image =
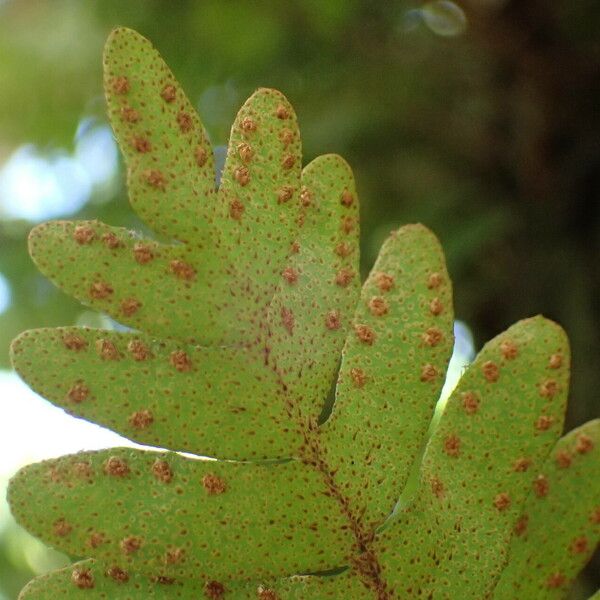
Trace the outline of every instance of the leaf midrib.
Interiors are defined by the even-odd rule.
[[[290,391],[275,363],[269,359],[273,356],[267,341],[263,349],[265,360],[265,365],[274,372],[277,382],[282,388],[282,397],[289,399],[285,404],[285,408],[291,421],[295,421],[304,440],[299,450],[298,459],[310,468],[317,470],[323,478],[326,488],[331,496],[336,502],[343,517],[347,520],[350,530],[356,541],[356,549],[352,549],[346,556],[353,572],[358,576],[365,587],[373,592],[373,597],[377,600],[392,600],[393,593],[381,576],[382,568],[378,558],[372,546],[375,536],[375,529],[366,529],[361,519],[354,514],[351,508],[351,499],[343,493],[335,481],[332,468],[324,458],[324,454],[319,435],[319,428],[318,419],[311,417],[303,417],[299,403],[290,396]],[[358,550],[354,556],[352,550]]]

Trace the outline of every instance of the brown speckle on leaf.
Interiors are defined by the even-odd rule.
[[[356,324],[354,327],[357,338],[363,343],[367,345],[373,345],[376,337],[374,332],[369,326],[362,324]]]
[[[225,492],[227,488],[225,481],[217,475],[208,473],[202,479],[202,485],[209,495],[219,495]]]
[[[254,155],[254,152],[251,146],[245,142],[241,142],[237,147],[238,153],[242,161],[246,163],[250,162]]]
[[[146,182],[149,186],[164,191],[166,186],[165,178],[161,171],[154,169],[147,169],[142,172],[142,177]]]
[[[122,300],[120,305],[122,314],[125,316],[131,316],[137,312],[141,306],[141,302],[134,298],[127,298]]]
[[[51,467],[45,472],[45,477],[49,479],[52,483],[61,483],[62,481],[62,476],[59,470],[55,467]]]
[[[152,472],[155,478],[160,481],[166,483],[171,483],[173,476],[173,472],[171,467],[167,461],[158,459],[152,464]]]
[[[84,479],[88,479],[92,477],[93,473],[92,467],[89,462],[83,461],[78,461],[73,464],[72,469],[73,473],[76,477]]]
[[[367,377],[363,369],[355,367],[356,368],[351,368],[350,372],[350,376],[352,380],[354,387],[358,388],[362,388],[365,384],[367,380]]]
[[[112,232],[107,232],[102,235],[102,241],[107,248],[112,249],[120,248],[122,244],[116,234]]]
[[[88,537],[87,545],[91,548],[96,549],[102,545],[107,541],[103,533],[98,532],[94,532]]]
[[[548,494],[549,490],[549,483],[547,477],[541,474],[536,477],[533,483],[533,488],[536,496],[540,497],[544,497]]]
[[[93,228],[87,225],[79,225],[74,228],[73,238],[78,244],[82,245],[86,245],[91,243],[95,238],[95,233]]]
[[[194,151],[194,156],[196,163],[198,167],[203,167],[206,163],[208,158],[208,154],[205,148],[201,146],[197,146]]]
[[[95,343],[97,354],[104,360],[119,360],[121,356],[118,350],[113,342],[107,339],[98,339]]]
[[[474,414],[478,411],[480,402],[476,394],[471,391],[461,393],[463,405],[465,412],[470,415]]]
[[[591,513],[589,519],[590,522],[594,524],[600,524],[600,506],[597,506]]]
[[[185,550],[181,548],[172,548],[166,551],[164,556],[164,560],[165,564],[169,565],[176,564],[180,563],[184,558],[185,554]]]
[[[243,203],[239,199],[235,198],[235,199],[231,200],[229,207],[229,214],[232,219],[240,221],[245,209]]]
[[[128,344],[127,349],[136,361],[142,361],[146,360],[152,356],[150,351],[146,344],[139,340],[131,340]]]
[[[140,549],[142,545],[142,541],[139,537],[135,536],[128,536],[121,540],[120,545],[122,552],[128,555],[135,553]]]
[[[539,431],[545,431],[549,429],[552,425],[555,419],[551,416],[546,415],[542,415],[536,420],[535,424],[535,428]]]
[[[495,362],[491,361],[486,361],[482,366],[482,372],[485,378],[488,382],[493,383],[497,381],[499,377],[499,368]]]
[[[290,251],[294,254],[298,254],[300,250],[300,245],[298,241],[294,241],[291,245]]]
[[[130,84],[128,78],[124,76],[117,76],[112,79],[111,84],[112,89],[115,94],[119,95],[123,95],[128,93],[130,89]]]
[[[434,365],[428,364],[423,365],[421,370],[420,381],[425,382],[430,382],[435,380],[438,374],[437,370]]]
[[[375,283],[379,289],[383,292],[389,291],[393,288],[394,284],[394,278],[392,275],[382,272],[378,272],[374,274],[374,279]]]
[[[189,372],[192,368],[192,362],[190,357],[185,351],[181,350],[176,350],[171,352],[170,359],[170,363],[177,371],[182,372]]]
[[[341,320],[339,311],[335,310],[330,310],[326,315],[325,320],[325,324],[328,329],[332,330],[336,330],[340,328],[341,324]]]
[[[179,259],[175,259],[170,262],[169,267],[171,272],[177,277],[182,280],[189,281],[193,280],[196,275],[196,270],[189,264],[184,261]]]
[[[222,600],[225,596],[225,588],[223,584],[214,580],[206,582],[204,589],[204,593],[206,597],[210,600]]]
[[[562,355],[558,353],[556,353],[550,356],[548,366],[552,369],[557,369],[561,367],[563,362]]]
[[[443,334],[438,328],[434,327],[429,327],[422,335],[422,339],[424,343],[428,346],[432,347],[437,346],[441,342],[443,338]]]
[[[389,307],[387,301],[382,297],[375,296],[370,299],[368,304],[370,312],[375,316],[382,316],[388,313]]]
[[[257,130],[257,126],[256,122],[253,119],[249,117],[245,117],[241,122],[240,126],[243,132],[246,133],[251,133]]]
[[[92,573],[90,569],[80,567],[73,570],[71,576],[71,581],[73,585],[80,589],[93,589],[95,585],[94,578]]]
[[[136,243],[133,248],[134,260],[135,258],[136,262],[142,265],[149,263],[154,257],[154,253],[151,246],[149,244],[141,243]]]
[[[339,270],[335,277],[335,282],[338,286],[342,287],[346,287],[350,284],[353,279],[355,274],[352,269],[347,268],[343,268]]]
[[[107,576],[111,577],[115,581],[119,583],[125,583],[129,581],[129,574],[124,570],[117,566],[111,566],[106,572]]]
[[[287,283],[292,284],[296,283],[298,279],[299,276],[297,270],[291,267],[287,267],[283,270],[282,275],[284,279],[285,279]]]
[[[351,233],[354,230],[356,223],[355,217],[347,216],[341,220],[341,228],[343,232],[347,234]]]
[[[244,166],[235,169],[233,174],[235,179],[238,183],[242,187],[247,185],[250,180],[250,176],[249,169]]]
[[[349,190],[345,189],[342,194],[340,200],[342,205],[348,207],[352,206],[354,202],[354,196]]]
[[[282,129],[279,134],[279,138],[285,147],[286,147],[293,142],[294,138],[294,134],[291,130],[287,129]]]
[[[345,242],[343,242],[336,245],[334,250],[335,254],[343,258],[344,258],[350,255],[352,251],[352,249],[351,245]]]
[[[66,348],[70,350],[79,351],[86,348],[88,346],[88,342],[82,337],[76,334],[65,334],[62,338],[63,343]]]
[[[279,190],[277,195],[278,199],[278,203],[284,203],[289,201],[292,197],[294,192],[294,187],[286,185]]]
[[[559,389],[558,383],[554,379],[549,379],[541,383],[539,387],[539,392],[540,396],[547,398],[552,398],[558,393]]]
[[[293,331],[295,322],[292,310],[283,306],[280,313],[282,324],[289,334],[293,336]]]
[[[435,316],[439,316],[443,311],[443,305],[439,298],[435,297],[436,298],[433,298],[429,304],[429,309],[431,314]]]
[[[505,492],[501,492],[495,496],[493,503],[496,509],[500,511],[504,511],[510,506],[511,502],[510,496]]]
[[[125,477],[129,475],[130,471],[129,467],[126,461],[120,457],[112,456],[105,462],[104,467],[104,471],[107,475],[120,478]]]
[[[427,287],[430,289],[435,289],[439,288],[443,281],[442,275],[438,272],[434,272],[429,275],[427,282]]]
[[[548,589],[556,589],[562,587],[566,582],[566,578],[562,573],[557,571],[551,574],[547,579],[545,584]]]
[[[288,155],[284,155],[282,159],[281,164],[284,169],[291,169],[294,165],[296,161],[296,157],[295,156],[291,154],[286,154]]]
[[[311,206],[311,205],[313,201],[313,195],[309,189],[305,187],[302,187],[300,194],[300,202],[302,206],[307,207]]]
[[[149,427],[154,422],[154,418],[150,410],[144,409],[135,412],[130,415],[128,421],[131,426],[136,429],[145,429]]]
[[[112,341],[105,339],[100,339],[95,342],[96,350],[98,354],[102,359],[107,360],[117,360],[120,358],[120,354],[115,345]]]
[[[439,499],[443,498],[445,494],[445,488],[443,482],[439,478],[434,476],[430,479],[431,490],[434,495]]]
[[[513,464],[513,470],[516,472],[526,472],[529,468],[531,464],[531,459],[524,457],[520,457],[515,460]]]
[[[124,122],[131,123],[135,123],[140,120],[140,116],[138,111],[129,106],[123,106],[120,110],[120,114],[121,118]]]
[[[147,138],[136,136],[134,136],[131,141],[132,146],[137,152],[142,153],[147,153],[151,151],[152,147],[151,143]]]
[[[274,590],[260,586],[257,588],[258,600],[280,600],[279,596]]]
[[[575,448],[576,452],[580,454],[586,454],[594,449],[594,444],[592,438],[585,434],[582,433],[577,436]]]
[[[108,283],[103,281],[94,282],[90,287],[89,294],[93,299],[105,299],[112,295],[114,291],[113,287]]]
[[[513,530],[516,536],[522,536],[526,531],[529,523],[529,519],[527,515],[522,515],[517,521]]]
[[[555,458],[556,463],[558,467],[563,468],[567,468],[571,465],[572,461],[572,457],[570,453],[566,451],[562,450],[557,452]]]
[[[68,535],[72,532],[73,528],[71,524],[67,522],[63,517],[54,522],[53,527],[53,531],[55,535],[60,537],[64,537]]]
[[[72,403],[78,404],[86,400],[89,395],[89,388],[82,382],[76,382],[69,390],[67,394],[67,399]]]
[[[193,127],[193,121],[191,116],[188,112],[180,111],[177,116],[177,122],[182,133],[186,133],[190,131]]]
[[[518,349],[516,345],[513,341],[507,339],[501,342],[500,347],[501,352],[504,358],[508,360],[512,360],[516,358],[518,354]]]
[[[571,553],[576,555],[577,554],[586,554],[590,548],[589,540],[584,536],[580,536],[572,540],[572,541],[569,547]]]
[[[458,457],[460,453],[460,448],[461,444],[460,439],[455,435],[450,435],[445,438],[444,443],[444,452],[449,456],[454,457]]]
[[[174,85],[168,84],[162,90],[160,94],[164,101],[168,103],[172,103],[176,98],[176,89]]]
[[[281,104],[277,106],[275,113],[278,119],[284,120],[289,118],[289,112],[287,108],[283,105]]]
[[[151,581],[154,583],[161,585],[171,585],[175,583],[175,578],[170,577],[163,575],[156,575],[151,577]]]

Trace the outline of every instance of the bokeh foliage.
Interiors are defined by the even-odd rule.
[[[461,37],[436,36],[424,26],[409,27],[405,12],[420,3],[343,0],[270,0],[259,3],[211,0],[171,2],[98,0],[84,4],[74,0],[13,0],[0,4],[0,162],[21,144],[35,143],[43,150],[72,149],[74,132],[82,117],[106,118],[102,95],[100,54],[107,32],[117,24],[133,27],[152,39],[200,109],[213,144],[225,144],[237,106],[259,85],[282,89],[297,108],[303,132],[305,164],[319,152],[340,152],[353,166],[362,203],[362,242],[363,272],[371,266],[383,238],[400,223],[422,221],[440,235],[456,290],[457,316],[467,321],[481,343],[523,316],[541,312],[561,323],[569,334],[573,349],[572,395],[567,429],[595,416],[600,375],[597,367],[600,354],[599,280],[593,277],[600,244],[598,207],[594,200],[598,190],[598,87],[594,77],[600,61],[596,39],[600,18],[592,0],[545,2],[541,0],[476,1],[462,3],[470,23]],[[0,271],[11,283],[13,305],[0,316],[0,347],[25,328],[75,323],[82,308],[42,279],[27,256],[25,236],[32,224],[3,218],[0,222]],[[140,227],[124,200],[124,187],[96,190],[89,202],[74,218],[94,217],[109,223]],[[7,367],[7,352],[1,352],[0,363]]]

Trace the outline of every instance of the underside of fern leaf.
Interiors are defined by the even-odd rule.
[[[244,104],[234,124],[220,186],[216,189],[212,149],[201,121],[170,71],[148,41],[129,29],[113,31],[105,49],[105,84],[110,120],[127,163],[130,203],[162,242],[95,221],[46,223],[30,233],[30,252],[39,269],[65,291],[130,328],[126,333],[73,327],[27,331],[14,341],[11,350],[15,369],[32,388],[70,414],[104,425],[151,449],[118,448],[77,454],[24,467],[11,481],[9,499],[15,517],[41,540],[83,561],[32,581],[22,592],[22,599],[256,598],[264,600],[341,598],[529,599],[562,598],[598,543],[600,525],[599,422],[592,422],[560,439],[569,383],[569,344],[561,328],[541,316],[521,321],[487,344],[462,376],[430,438],[428,432],[453,345],[452,290],[442,251],[435,236],[421,225],[408,225],[391,234],[361,290],[358,271],[358,201],[351,170],[340,156],[325,154],[302,169],[300,139],[294,110],[280,92],[261,88]],[[418,470],[417,492],[395,507],[413,471]],[[331,412],[325,409],[332,386],[336,390]]]

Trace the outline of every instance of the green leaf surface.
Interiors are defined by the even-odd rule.
[[[212,457],[247,460],[290,457],[302,442],[301,433],[290,420],[286,410],[286,400],[274,373],[265,367],[262,356],[252,349],[227,347],[198,347],[167,340],[156,340],[145,335],[70,327],[64,328],[32,330],[24,333],[12,343],[11,360],[18,373],[35,391],[72,414],[106,426],[139,443]]]
[[[226,208],[228,217],[219,226],[218,250],[225,253],[235,270],[235,275],[230,283],[232,295],[240,302],[248,305],[248,310],[257,321],[265,318],[263,311],[267,308],[281,279],[285,263],[300,226],[301,143],[295,112],[285,97],[276,90],[261,88],[254,93],[241,108],[232,127],[226,160],[219,191],[219,198]]]
[[[184,245],[169,245],[142,238],[133,232],[94,221],[69,222],[57,221],[42,224],[33,229],[29,238],[30,253],[38,268],[66,292],[92,308],[106,313],[121,323],[159,337],[181,339],[191,343],[200,343],[207,340],[206,331],[216,331],[224,326],[222,311],[235,310],[233,302],[227,305],[216,302],[213,291],[207,283],[212,277],[207,264]]]
[[[365,511],[365,519],[377,525],[392,511],[420,449],[445,377],[445,371],[453,346],[453,318],[451,285],[439,241],[422,225],[409,225],[401,228],[387,240],[373,269],[363,287],[352,330],[344,348],[333,413],[323,432],[323,444],[327,450],[327,461],[336,470],[335,481],[349,498],[357,511]]]
[[[321,475],[298,461],[272,465],[193,460],[173,453],[166,454],[121,448],[81,453],[24,467],[11,481],[8,496],[15,518],[37,537],[72,556],[88,556],[119,567],[155,576],[227,579],[269,578],[292,573],[324,570],[340,563],[352,540],[344,518],[334,500],[324,494]]]
[[[302,172],[301,202],[303,207],[302,226],[288,259],[284,271],[285,275],[278,288],[269,310],[269,331],[267,341],[270,362],[278,373],[292,398],[302,420],[318,417],[339,365],[339,355],[349,328],[359,293],[358,201],[351,169],[343,159],[336,155],[325,155],[315,159]]]
[[[213,153],[205,130],[194,108],[168,67],[149,41],[131,29],[119,28],[113,31],[107,41],[104,53],[104,84],[110,121],[127,165],[129,197],[133,208],[156,231],[169,238],[174,238],[207,249],[213,246],[215,239],[214,224],[220,209],[216,192]]]
[[[114,565],[110,566],[90,560],[81,562],[69,567],[40,576],[33,580],[24,588],[19,596],[19,600],[55,600],[59,598],[66,600],[108,600],[143,600],[147,598],[155,600],[168,600],[172,599],[195,600],[202,597],[207,598],[204,592],[212,589],[216,591],[222,583],[206,579],[204,583],[189,580],[183,581],[165,577],[152,579],[146,575],[128,571]]]
[[[356,579],[346,574],[325,577],[299,576],[273,582],[234,582],[195,578],[189,579],[153,578],[88,560],[37,578],[28,584],[19,596],[19,600],[54,600],[59,597],[68,600],[91,600],[100,599],[121,600],[144,600],[148,598],[159,600],[179,599],[184,600],[197,600],[201,598],[231,600],[343,600],[361,598],[366,590]]]
[[[420,492],[415,502],[401,514],[375,545],[384,556],[384,576],[401,589],[425,597],[481,599],[491,592],[506,560],[507,546],[524,501],[537,473],[561,432],[568,387],[569,357],[568,341],[560,327],[540,316],[516,324],[487,344],[467,370],[448,401],[439,424],[428,444],[421,468]]]
[[[534,487],[524,506],[511,543],[509,553],[510,559],[494,592],[493,600],[510,600],[516,597],[538,600],[548,600],[564,598],[575,577],[590,559],[600,540],[600,420],[594,420],[569,433],[559,441],[534,480]]]

